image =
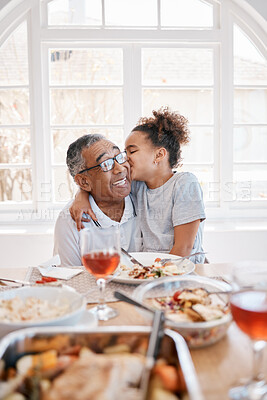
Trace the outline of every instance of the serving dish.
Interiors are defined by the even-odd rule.
[[[36,353],[52,351],[63,352],[72,349],[79,347],[77,346],[87,347],[94,352],[109,354],[125,354],[127,348],[133,353],[142,354],[146,354],[147,349],[147,345],[151,331],[151,327],[145,326],[130,326],[110,327],[99,327],[90,331],[88,329],[72,328],[49,327],[43,328],[29,328],[11,333],[4,338],[0,343],[0,357],[1,361],[5,366],[5,371],[16,366],[16,362],[23,356]],[[180,385],[179,400],[204,400],[198,381],[188,348],[182,336],[175,332],[169,329],[165,329],[158,357],[166,360],[168,364],[172,365],[180,376]],[[72,400],[84,400],[93,397],[86,397],[83,385],[77,386],[77,379],[72,376],[69,383],[62,388],[68,391],[67,395],[70,395],[71,385],[76,385],[76,390],[75,395],[71,395]],[[111,400],[120,398],[116,392],[116,387],[120,385],[123,374],[117,376],[112,369],[114,379],[111,386],[108,389],[109,399]],[[97,380],[99,377],[93,364],[92,369],[93,379]],[[3,393],[4,386],[7,382],[0,381],[0,391]],[[101,380],[101,387],[108,380],[109,376],[105,374],[105,379]],[[56,397],[65,400],[63,393]],[[124,391],[123,399],[126,399]],[[134,399],[140,399],[136,395]],[[150,390],[152,384],[150,379]],[[42,400],[40,394],[38,398]]]
[[[94,317],[86,310],[86,300],[83,296],[73,289],[67,286],[58,287],[50,286],[33,286],[29,287],[24,287],[7,290],[0,293],[0,300],[22,300],[24,305],[27,298],[35,298],[37,303],[39,299],[44,305],[47,300],[48,306],[59,305],[59,307],[63,305],[61,315],[44,319],[28,320],[15,320],[11,322],[7,320],[0,319],[0,337],[14,330],[36,326],[64,325],[75,324],[79,322],[84,323],[88,323],[95,326],[96,322]],[[15,316],[17,312],[20,319],[21,317],[19,314],[19,307],[18,310],[14,310]]]
[[[121,259],[121,266],[124,265],[130,270],[122,270],[122,266],[119,273],[113,280],[120,283],[133,284],[138,285],[149,280],[154,280],[159,278],[154,278],[138,279],[134,278],[129,275],[134,265],[129,259],[129,258],[122,254]],[[157,258],[163,259],[167,257],[174,260],[179,260],[180,257],[175,255],[157,252],[132,252],[131,255],[145,266],[149,266],[153,264]],[[189,274],[194,271],[195,267],[194,263],[187,259],[179,262],[177,268],[177,273],[184,275]]]
[[[214,294],[210,296],[214,302],[221,304],[225,311],[224,315],[220,318],[202,322],[178,321],[178,322],[171,319],[166,314],[166,324],[173,329],[177,330],[185,339],[189,347],[196,348],[207,346],[219,341],[225,334],[232,320],[228,303],[228,294]],[[190,276],[185,276],[161,278],[152,282],[141,285],[134,290],[133,297],[138,301],[152,308],[156,309],[154,299],[163,299],[169,296],[173,296],[175,292],[185,289],[203,288],[207,291],[223,291],[227,292],[230,288],[230,285],[224,282],[200,276]],[[148,317],[148,313],[137,307],[138,312]]]

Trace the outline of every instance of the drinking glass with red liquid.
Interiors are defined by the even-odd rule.
[[[95,277],[97,285],[100,291],[99,301],[98,305],[90,310],[92,312],[96,314],[99,320],[107,320],[116,316],[118,311],[106,305],[105,300],[105,293],[106,279],[115,271],[119,264],[120,260],[120,235],[119,226],[111,226],[111,227],[102,229],[102,228],[91,227],[87,229],[83,229],[80,233],[81,241],[81,250],[82,262],[87,271]]]
[[[267,383],[262,372],[264,350],[267,340],[267,262],[246,262],[240,263],[234,268],[233,277],[235,288],[231,295],[230,300],[231,311],[233,319],[237,325],[244,333],[250,337],[253,350],[253,370],[252,377],[245,385],[241,384],[231,388],[229,392],[229,397],[234,400],[259,400],[267,397]]]

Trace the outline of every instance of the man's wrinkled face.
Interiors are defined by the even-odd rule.
[[[130,192],[131,187],[130,180],[130,167],[128,161],[126,161],[120,164],[114,159],[114,164],[112,169],[106,172],[99,166],[83,173],[84,177],[89,180],[90,191],[96,201],[116,201],[125,198]],[[114,157],[120,153],[120,149],[112,142],[103,139],[95,143],[88,148],[83,149],[82,154],[85,161],[86,168],[91,168],[109,159]]]

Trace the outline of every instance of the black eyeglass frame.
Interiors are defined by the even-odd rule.
[[[81,174],[82,173],[98,167],[100,167],[101,168],[103,172],[107,172],[113,169],[114,167],[115,161],[120,165],[124,163],[128,160],[127,153],[128,152],[125,151],[121,152],[115,156],[104,161],[99,164],[89,168],[87,168],[77,173],[77,174]],[[110,160],[111,160],[114,162],[110,165],[112,166],[108,169],[103,169],[104,167],[103,168],[104,163],[105,163]],[[116,158],[123,154],[125,154],[126,158],[123,162],[121,162]]]

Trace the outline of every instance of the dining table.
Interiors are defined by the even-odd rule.
[[[229,388],[241,379],[250,377],[252,373],[252,349],[249,338],[232,322],[226,334],[221,340],[214,344],[205,347],[190,349],[191,355],[202,392],[203,396],[205,400],[225,400],[229,398],[228,395]],[[116,302],[112,302],[112,306],[118,310],[118,316],[105,322],[99,321],[99,326],[112,326],[147,325],[151,323],[144,319],[143,315],[132,305],[120,301]],[[233,263],[211,263],[209,264],[197,264],[194,273],[203,276],[219,279],[223,279],[230,276],[234,265]],[[0,277],[4,278],[19,279],[25,279],[27,268],[6,268],[0,267]],[[265,377],[267,377],[267,350],[265,349],[263,364]],[[95,304],[90,304],[87,308],[91,308]]]

